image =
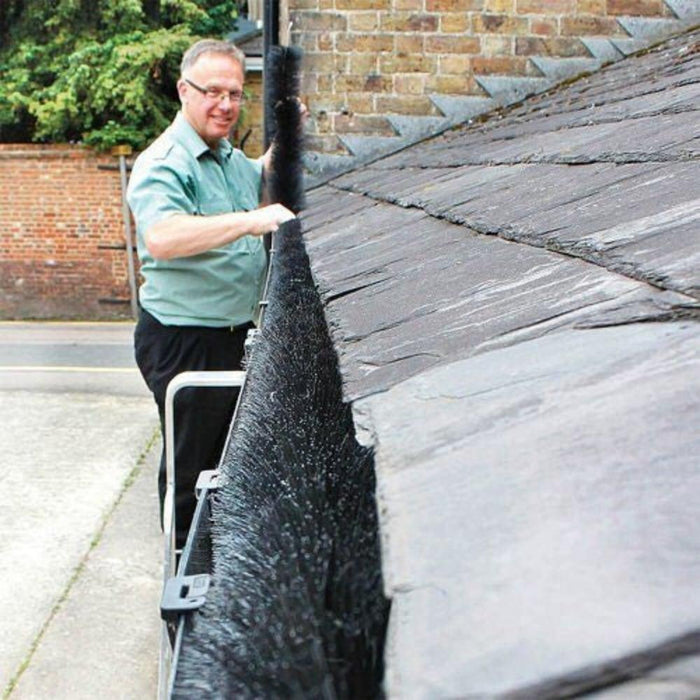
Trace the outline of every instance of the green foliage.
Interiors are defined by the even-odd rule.
[[[170,122],[179,106],[176,85],[182,52],[200,36],[222,36],[232,29],[237,15],[235,1],[195,0],[0,0],[0,76],[0,142],[82,142],[103,149],[126,142],[138,150],[150,141]]]

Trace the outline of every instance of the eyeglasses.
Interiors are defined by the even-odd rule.
[[[186,78],[183,78],[185,82],[205,96],[209,100],[222,103],[227,98],[233,103],[241,103],[245,101],[245,97],[241,91],[228,91],[215,88],[204,88],[198,85]]]

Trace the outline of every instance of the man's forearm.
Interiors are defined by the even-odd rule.
[[[156,259],[167,259],[191,256],[226,245],[246,235],[262,235],[276,230],[280,224],[294,217],[294,214],[281,205],[273,205],[246,212],[235,212],[211,216],[199,216],[176,214],[154,225],[145,233],[145,242],[150,254]]]

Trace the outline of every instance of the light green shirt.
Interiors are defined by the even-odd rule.
[[[128,202],[136,222],[138,252],[144,282],[139,291],[140,305],[162,323],[168,325],[193,325],[217,327],[243,324],[255,318],[264,280],[266,254],[260,237],[245,236],[230,244],[196,255],[166,260],[154,260],[145,246],[144,233],[157,223],[175,214],[203,216],[256,209],[259,204],[261,186],[262,164],[247,157],[223,139],[215,152],[210,149],[180,112],[169,128],[136,159],[130,178],[127,194]]]

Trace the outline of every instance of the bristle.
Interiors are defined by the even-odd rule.
[[[275,111],[278,128],[277,136],[274,142],[272,156],[272,165],[269,181],[269,189],[271,201],[280,203],[296,213],[302,210],[305,203],[302,160],[303,154],[303,131],[300,108],[296,98],[285,98],[277,103]]]
[[[266,63],[266,119],[275,134],[271,170],[269,174],[268,189],[270,200],[284,205],[296,213],[300,212],[304,205],[303,167],[302,163],[304,134],[299,103],[300,74],[302,57],[302,51],[296,47],[272,47]]]
[[[247,387],[224,462],[225,481],[213,506],[214,573],[209,597],[201,612],[195,615],[180,658],[173,697],[242,698],[371,698],[381,696],[382,654],[388,607],[382,589],[372,454],[356,442],[350,407],[343,403],[337,360],[303,246],[300,223],[295,220],[281,226],[271,280],[266,321],[250,362]]]
[[[271,46],[265,61],[265,120],[271,125],[273,134],[277,129],[275,106],[281,101],[290,97],[298,97],[300,90],[300,78],[303,53],[300,48],[291,46]]]

